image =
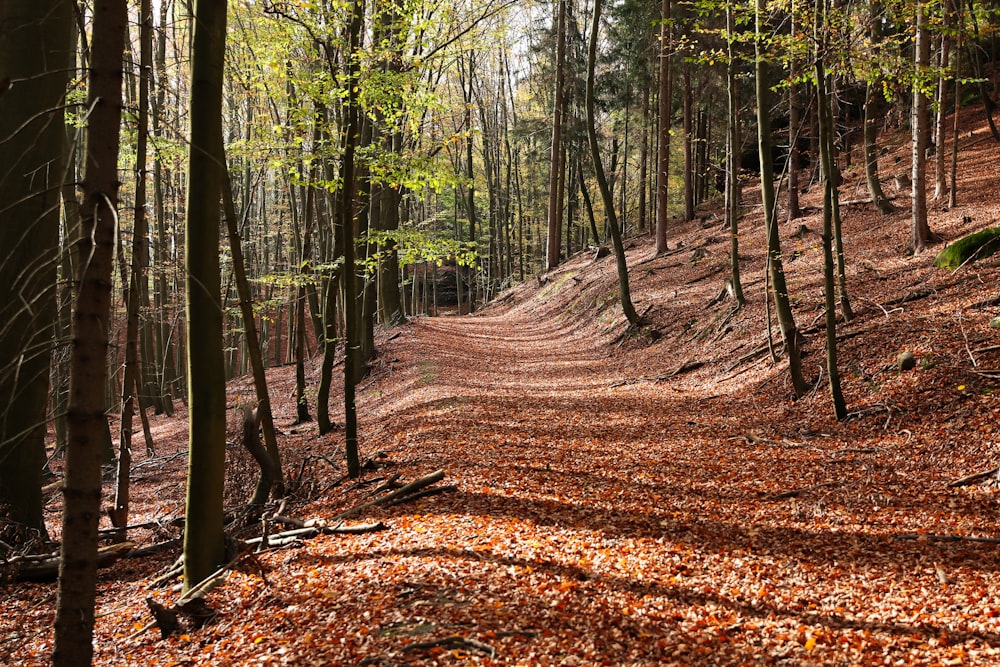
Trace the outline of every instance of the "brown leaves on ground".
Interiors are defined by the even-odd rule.
[[[149,620],[145,596],[172,605],[178,593],[147,586],[176,553],[123,563],[100,578],[96,650],[99,665],[254,664],[742,665],[755,664],[996,664],[1000,659],[1000,556],[996,544],[949,537],[997,537],[998,489],[991,483],[949,488],[948,481],[997,464],[999,333],[987,324],[1000,313],[997,262],[985,262],[951,273],[930,269],[931,256],[904,256],[910,214],[878,215],[869,204],[848,204],[843,211],[849,286],[858,317],[840,325],[840,362],[850,418],[835,422],[824,382],[820,237],[798,229],[819,230],[818,212],[781,226],[786,265],[814,393],[793,403],[784,365],[766,353],[762,229],[752,187],[740,240],[748,307],[731,314],[729,304],[709,305],[724,283],[728,239],[714,214],[671,231],[673,253],[656,259],[646,238],[631,241],[633,297],[661,337],[628,333],[616,303],[613,259],[577,255],[542,283],[531,281],[476,317],[417,319],[384,345],[374,374],[360,392],[363,453],[393,467],[365,472],[368,480],[399,472],[406,481],[442,467],[459,492],[365,513],[359,520],[383,520],[391,529],[364,535],[326,535],[258,555],[267,581],[253,567],[241,568],[207,598],[216,615],[205,627],[161,640],[155,630],[137,633]],[[312,424],[294,427],[289,368],[271,371],[290,484],[299,493],[284,513],[319,520],[363,501],[369,485],[332,484],[342,473],[342,433],[320,439]],[[950,239],[996,221],[1000,152],[977,125],[962,158],[960,207],[933,213],[932,228]],[[44,663],[50,648],[54,587],[20,584],[4,589],[0,650],[8,664]],[[159,437],[160,457],[136,464],[137,521],[177,516],[182,501],[183,469],[183,429]],[[914,371],[897,372],[895,356],[909,348],[919,361]],[[252,486],[253,471],[245,461],[234,493]],[[234,397],[251,393],[243,379],[233,386]],[[848,171],[844,199],[861,174]],[[688,262],[694,247],[705,247],[704,259]],[[706,365],[675,374],[690,360]],[[182,422],[156,418],[162,430]]]

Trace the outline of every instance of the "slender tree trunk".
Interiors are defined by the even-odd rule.
[[[916,77],[913,87],[913,101],[911,117],[912,139],[912,173],[911,177],[912,199],[912,222],[909,249],[914,253],[922,252],[935,238],[929,227],[927,211],[926,178],[926,158],[929,145],[929,101],[926,92],[926,75],[930,62],[930,39],[927,16],[927,9],[923,0],[918,0],[916,7],[915,65]]]
[[[800,174],[802,166],[802,157],[798,145],[799,136],[802,129],[802,112],[800,98],[800,87],[798,82],[800,65],[799,58],[793,55],[789,63],[789,117],[788,140],[789,144],[787,194],[788,220],[794,220],[802,216],[799,199],[800,179]],[[797,29],[796,23],[797,19],[794,9],[790,14],[791,24],[790,32],[795,36]]]
[[[356,398],[356,386],[360,369],[359,310],[355,252],[354,204],[357,182],[355,158],[356,144],[360,129],[358,94],[357,87],[354,83],[358,75],[359,66],[353,55],[348,59],[347,78],[349,82],[346,110],[347,122],[341,141],[343,147],[342,162],[342,197],[339,211],[344,237],[344,303],[346,332],[344,383],[346,456],[349,477],[354,478],[360,476],[360,463],[358,449]],[[364,14],[364,0],[353,0],[351,19],[347,28],[347,38],[350,54],[356,54],[359,48]]]
[[[602,0],[595,0],[594,4],[588,55],[588,69],[586,89],[586,102],[587,128],[593,165],[604,204],[608,228],[611,235],[616,255],[619,284],[619,294],[625,316],[632,326],[636,326],[641,322],[631,299],[627,264],[620,230],[615,214],[613,196],[605,175],[600,156],[600,149],[595,126],[594,92],[596,57]]]
[[[730,232],[730,259],[732,296],[738,309],[746,303],[740,273],[738,227],[740,205],[739,156],[741,142],[738,109],[738,99],[739,91],[733,42],[735,38],[733,10],[731,4],[726,5],[727,37],[727,86],[728,108],[728,131],[726,171],[726,211]]]
[[[834,274],[833,242],[835,207],[838,187],[833,152],[833,120],[824,60],[827,47],[826,0],[816,0],[814,31],[814,41],[817,49],[814,66],[815,72],[824,196],[823,213],[823,237],[825,314],[826,334],[826,357],[830,391],[836,420],[844,419],[848,413],[841,387],[837,359],[836,324],[836,286]]]
[[[210,0],[196,0],[193,22],[190,111],[190,150],[188,166],[187,227],[185,251],[188,278],[186,290],[187,310],[189,425],[189,458],[184,549],[184,589],[188,590],[213,573],[224,560],[223,509],[226,427],[225,365],[222,348],[223,332],[219,254],[220,207],[224,166],[217,157],[223,141],[221,130],[223,75],[226,27],[226,4]]]
[[[643,91],[640,155],[638,180],[639,184],[637,205],[638,209],[638,232],[645,233],[649,232],[648,211],[648,201],[647,197],[649,176],[649,122],[650,100],[651,95],[650,86],[644,86]]]
[[[695,169],[694,146],[695,140],[693,114],[693,93],[691,79],[691,62],[684,62],[683,98],[684,166],[683,188],[684,192],[684,220],[688,221],[694,219],[695,195]]]
[[[656,194],[656,217],[655,240],[656,254],[667,252],[668,192],[670,149],[670,119],[671,113],[670,58],[670,0],[661,0],[661,16],[659,62],[658,140]]]
[[[962,79],[960,75],[962,27],[962,0],[955,0],[955,15],[959,23],[958,40],[955,47],[954,104],[951,159],[950,166],[950,182],[948,208],[955,208],[957,204],[957,165],[959,145],[959,125],[961,102]]]
[[[65,460],[63,525],[53,659],[54,666],[90,665],[92,657],[98,535],[101,491],[101,449],[105,436],[105,392],[108,344],[107,324],[111,313],[111,285],[117,216],[118,182],[117,166],[120,131],[122,88],[122,52],[127,26],[127,9],[125,0],[98,0],[93,7],[93,44],[88,90],[87,144],[83,214],[77,256],[81,258],[77,299],[74,314],[69,415],[69,443]]]
[[[938,64],[939,74],[938,79],[935,132],[935,188],[933,199],[938,200],[944,198],[948,191],[948,174],[946,169],[945,136],[947,131],[946,110],[948,79],[948,68],[951,49],[951,38],[949,33],[951,29],[952,15],[952,3],[948,0],[943,0],[944,9],[940,46],[938,57]]]
[[[547,250],[546,261],[546,270],[551,271],[559,265],[560,259],[563,202],[560,196],[563,190],[560,186],[563,169],[562,158],[563,154],[562,137],[565,93],[564,86],[566,51],[566,0],[558,0],[556,23],[556,37],[557,41],[555,83],[553,106],[552,140],[550,158]]]
[[[792,312],[784,274],[778,227],[776,217],[773,172],[773,151],[769,113],[768,65],[761,43],[761,37],[764,31],[765,0],[756,0],[756,88],[761,192],[768,240],[769,274],[776,313],[789,361],[789,370],[796,398],[803,396],[808,389],[802,373],[798,330]]]
[[[151,0],[141,0],[139,20],[140,42],[140,67],[138,93],[138,122],[136,132],[135,197],[133,211],[133,243],[130,275],[124,286],[126,293],[126,332],[117,473],[114,509],[111,515],[115,526],[122,529],[117,538],[124,542],[127,538],[125,529],[128,524],[130,471],[132,456],[133,415],[136,407],[141,411],[145,408],[136,396],[141,393],[142,379],[138,352],[140,293],[142,284],[146,279],[146,267],[148,263],[146,204],[146,170],[148,130],[149,89],[152,70],[152,13]],[[147,447],[147,455],[151,448]]]
[[[273,489],[275,498],[284,495],[283,477],[280,452],[277,444],[262,353],[253,306],[253,300],[247,275],[229,172],[227,168],[223,174],[222,192],[230,252],[232,256],[234,275],[246,340],[246,348],[252,371],[257,401],[257,412],[264,439],[265,450],[271,461],[270,472],[263,471],[253,495],[250,500],[250,505],[264,505]],[[226,165],[225,151],[223,145],[216,148],[216,155],[220,164]],[[245,218],[249,213],[249,206],[243,210]]]

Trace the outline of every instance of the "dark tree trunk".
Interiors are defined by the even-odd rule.
[[[99,0],[93,7],[93,36],[88,91],[87,144],[81,230],[76,256],[89,260],[80,263],[79,286],[73,320],[73,337],[68,421],[69,437],[64,473],[64,509],[53,663],[57,667],[91,664],[101,487],[101,449],[105,435],[105,391],[108,343],[107,328],[111,304],[111,284],[117,217],[118,181],[117,166],[120,133],[122,82],[122,52],[127,26],[126,0]]]

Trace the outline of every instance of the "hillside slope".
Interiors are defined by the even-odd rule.
[[[907,257],[908,212],[881,217],[865,204],[846,204],[844,214],[849,287],[858,317],[838,328],[848,420],[834,422],[824,380],[818,211],[781,226],[791,296],[804,337],[806,372],[817,387],[807,398],[792,402],[785,366],[767,353],[761,220],[750,186],[740,240],[748,305],[738,313],[714,300],[723,286],[729,243],[716,215],[670,229],[671,254],[657,258],[645,237],[628,243],[634,300],[657,334],[629,334],[615,300],[613,259],[578,255],[549,275],[516,288],[472,318],[419,318],[385,338],[378,364],[359,394],[363,456],[372,461],[360,485],[342,480],[342,433],[320,439],[313,424],[293,425],[290,368],[271,370],[292,497],[283,514],[323,521],[363,501],[394,473],[407,481],[441,468],[457,490],[396,506],[371,508],[351,521],[384,521],[388,530],[362,535],[325,535],[249,557],[207,600],[217,614],[207,626],[162,640],[147,624],[146,596],[171,604],[177,594],[150,582],[177,552],[128,562],[102,574],[96,646],[99,664],[508,664],[512,665],[995,664],[1000,658],[1000,555],[996,547],[997,489],[989,482],[949,488],[948,481],[998,464],[1000,333],[988,323],[1000,314],[1000,269],[994,260],[949,273],[931,268],[932,256]],[[965,130],[959,209],[933,212],[932,227],[948,239],[996,222],[1000,150],[976,127]],[[37,664],[48,654],[53,601],[51,585],[11,584],[4,590],[0,628],[0,663]],[[136,522],[177,516],[182,501],[184,422],[157,417],[158,456],[137,462]],[[253,479],[247,456],[232,446],[231,499],[242,498]],[[894,362],[902,350],[914,351],[918,367],[900,374]],[[233,405],[252,394],[245,379],[232,386]],[[136,530],[135,539],[152,543],[155,531]],[[845,201],[860,175],[848,172]],[[883,156],[887,173],[897,154]],[[706,257],[689,261],[700,246]]]

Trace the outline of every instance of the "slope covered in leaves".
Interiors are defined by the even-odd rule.
[[[556,272],[518,287],[473,318],[420,318],[385,339],[375,371],[359,395],[363,455],[372,461],[359,485],[342,479],[342,434],[320,438],[312,424],[293,426],[289,368],[270,372],[294,496],[283,513],[324,520],[365,500],[376,486],[398,472],[407,481],[441,468],[458,490],[393,507],[368,509],[358,520],[383,520],[389,529],[365,535],[324,535],[249,557],[207,600],[216,614],[208,624],[162,640],[148,624],[147,595],[170,605],[178,594],[150,583],[176,553],[125,562],[101,574],[96,645],[99,665],[256,664],[738,665],[757,664],[996,664],[1000,659],[1000,554],[997,547],[997,488],[988,483],[948,487],[951,480],[998,464],[1000,334],[988,322],[1000,314],[1000,269],[989,261],[951,273],[931,268],[932,256],[905,257],[909,213],[880,216],[867,204],[847,204],[844,213],[849,286],[858,317],[838,329],[849,419],[833,421],[824,375],[818,211],[781,227],[789,281],[815,392],[793,403],[783,363],[772,361],[767,348],[761,220],[749,187],[741,240],[748,305],[738,312],[715,300],[725,277],[727,238],[715,214],[671,230],[671,254],[657,258],[645,237],[630,243],[633,296],[652,329],[629,333],[615,301],[613,259],[577,255]],[[949,239],[996,219],[1000,152],[976,127],[965,130],[959,209],[933,212],[932,227]],[[0,660],[12,665],[42,663],[50,648],[54,588],[49,585],[7,584],[0,620]],[[157,418],[159,456],[137,463],[137,520],[176,517],[181,511],[184,458],[181,421]],[[233,446],[232,498],[238,499],[253,482],[245,455]],[[915,370],[898,373],[894,359],[907,349],[919,360]],[[233,403],[252,392],[243,380],[232,387]],[[844,199],[861,175],[848,173]],[[137,530],[135,539],[153,542],[153,532]]]

